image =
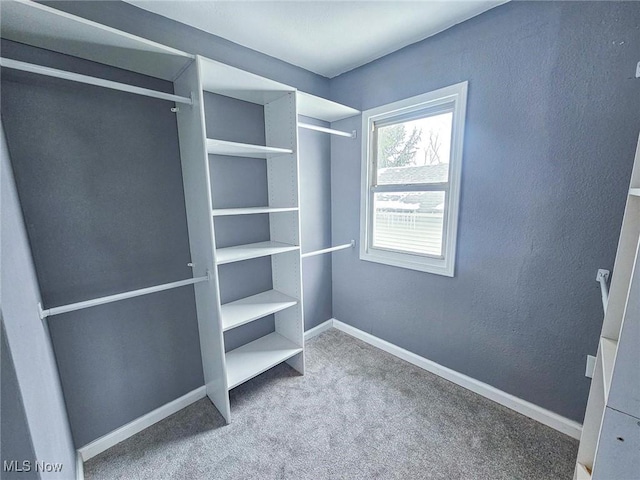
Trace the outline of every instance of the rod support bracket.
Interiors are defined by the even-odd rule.
[[[598,269],[596,279],[597,282],[603,282],[601,281],[607,282],[609,278],[610,274],[610,271],[605,269]]]
[[[352,130],[351,138],[352,137],[354,139],[358,138],[357,137],[357,132],[356,130]]]
[[[355,248],[356,244],[355,240],[352,239],[350,243],[352,248]]]
[[[44,310],[43,311],[42,305],[39,301],[37,304],[37,305],[39,316],[41,320],[45,320],[47,318],[48,314],[48,312]]]

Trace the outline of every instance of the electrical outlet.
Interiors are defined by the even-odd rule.
[[[595,370],[596,357],[595,357],[591,355],[587,355],[586,367],[585,376],[589,378],[593,378],[594,368]]]
[[[639,61],[636,67],[635,77],[638,78],[640,78],[640,63]]]

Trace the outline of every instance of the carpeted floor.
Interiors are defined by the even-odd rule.
[[[166,479],[314,479],[402,479],[491,480],[508,479],[571,480],[577,448],[577,441],[405,362],[336,330],[331,330],[307,342],[306,375],[301,377],[286,365],[281,365],[231,391],[232,424],[225,426],[221,417],[207,399],[203,399],[85,463],[86,480],[141,479],[157,480]]]

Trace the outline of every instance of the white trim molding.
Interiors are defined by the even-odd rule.
[[[101,437],[78,449],[82,462],[90,459],[143,430],[206,396],[206,387],[202,386],[136,419]]]
[[[76,450],[76,480],[84,480],[84,468],[82,456],[79,450]]]
[[[415,270],[452,277],[455,273],[455,266],[460,193],[468,82],[465,81],[426,93],[367,110],[362,112],[360,241],[360,259]],[[427,182],[406,184],[390,184],[378,185],[377,135],[379,130],[378,126],[400,123],[405,119],[424,118],[445,112],[452,113],[451,145],[448,180],[440,183]],[[442,248],[439,256],[428,255],[413,251],[374,246],[374,218],[375,214],[374,197],[376,193],[420,192],[439,192],[444,195],[443,214]]]
[[[334,327],[333,323],[334,319],[330,319],[304,332],[304,337],[305,341],[306,341]]]
[[[363,331],[332,318],[332,326],[337,329],[425,370],[430,372],[519,413],[576,439],[580,438],[582,425],[569,419],[475,379],[438,364],[434,362]]]

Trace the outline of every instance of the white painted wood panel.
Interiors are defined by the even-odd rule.
[[[213,60],[205,59],[202,63],[202,80],[204,90],[249,102],[264,105],[294,91],[293,87],[265,78]]]
[[[609,390],[610,388],[617,346],[617,342],[606,338],[601,338],[600,343],[600,355],[603,373],[603,384],[605,403],[609,395]]]
[[[209,154],[233,156],[253,158],[272,158],[292,153],[292,150],[287,148],[271,147],[234,142],[212,139],[207,139],[207,149]]]
[[[276,290],[271,290],[222,305],[222,324],[225,331],[288,308],[296,305],[298,300],[283,293]]]
[[[226,360],[229,390],[258,375],[299,353],[302,352],[302,348],[275,332],[226,353]]]
[[[274,213],[294,212],[299,210],[298,207],[248,207],[244,208],[235,208],[217,209],[213,209],[212,214],[214,217],[223,216],[246,215]]]
[[[268,241],[223,248],[216,250],[217,264],[220,265],[233,262],[245,260],[297,250],[300,247],[278,242]]]
[[[298,113],[305,116],[318,119],[329,122],[333,122],[354,116],[362,113],[358,110],[311,94],[299,91],[297,93]]]
[[[3,0],[0,4],[2,37],[18,42],[101,63],[167,80],[173,81],[194,59],[193,55],[67,13],[31,1],[15,0],[9,1]]]
[[[230,409],[227,391],[224,346],[222,334],[218,279],[215,257],[215,239],[213,231],[213,218],[211,214],[211,193],[209,179],[209,163],[205,143],[204,109],[203,96],[198,73],[198,59],[175,81],[175,92],[188,96],[193,95],[194,105],[181,108],[177,115],[183,180],[191,256],[194,276],[210,275],[210,281],[194,285],[198,320],[200,344],[206,390],[208,396],[228,423],[230,420]]]
[[[640,478],[639,462],[640,458],[640,419],[607,407],[605,411],[598,449],[593,467],[592,480],[631,480]]]

